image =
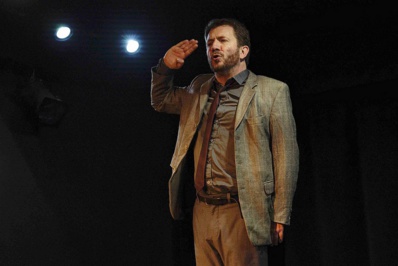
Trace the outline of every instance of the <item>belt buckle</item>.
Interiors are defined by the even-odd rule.
[[[223,205],[219,203],[221,202],[221,200],[220,202],[221,198],[212,198],[214,204],[212,204],[217,206],[218,205]]]
[[[228,193],[226,198],[220,197],[214,198],[210,198],[202,196],[198,194],[197,196],[199,201],[201,201],[205,203],[207,205],[223,205],[229,203],[231,203],[231,197],[229,193]],[[217,202],[219,203],[216,203]]]

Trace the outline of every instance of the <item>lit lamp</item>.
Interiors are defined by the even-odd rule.
[[[65,41],[69,39],[72,35],[72,30],[67,26],[62,26],[58,28],[56,32],[56,36],[57,40],[61,41]]]

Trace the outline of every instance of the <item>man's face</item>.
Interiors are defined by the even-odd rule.
[[[206,39],[206,47],[207,57],[209,65],[213,72],[225,73],[230,71],[234,67],[238,65],[240,61],[240,54],[238,46],[236,36],[235,38],[234,29],[230,26],[226,25],[224,26],[220,26],[215,28],[210,31]]]

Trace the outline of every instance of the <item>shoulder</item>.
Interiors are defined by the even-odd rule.
[[[270,77],[263,75],[257,75],[250,71],[249,73],[248,82],[254,84],[252,85],[257,86],[260,88],[270,88],[268,89],[274,88],[272,89],[288,88],[288,85],[284,82],[280,80]]]
[[[204,83],[210,80],[214,77],[214,74],[209,73],[207,74],[202,74],[198,75],[193,79],[191,83]]]
[[[193,93],[196,91],[200,90],[201,86],[205,84],[211,83],[212,79],[213,81],[214,74],[201,74],[199,75],[198,75],[193,79],[188,87],[188,91],[192,93]]]
[[[250,73],[247,82],[248,86],[257,92],[256,95],[261,98],[262,97],[268,97],[272,98],[281,97],[290,97],[289,86],[284,82],[280,80],[270,77],[263,75],[257,75],[251,72]]]

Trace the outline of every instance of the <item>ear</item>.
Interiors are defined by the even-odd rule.
[[[241,46],[240,49],[240,59],[244,59],[248,54],[250,49],[248,46]]]

